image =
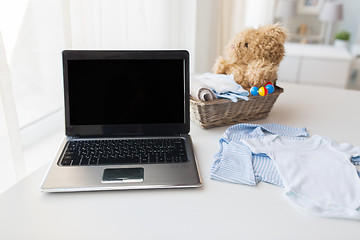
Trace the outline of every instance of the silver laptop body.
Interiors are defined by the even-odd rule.
[[[63,60],[66,136],[54,160],[47,171],[41,186],[41,190],[47,192],[59,192],[138,189],[179,188],[200,187],[201,182],[193,150],[193,145],[189,134],[190,129],[189,106],[189,52],[182,50],[145,51],[110,51],[66,50],[62,52]],[[86,142],[98,142],[118,139],[141,142],[143,138],[168,142],[172,139],[184,142],[186,161],[160,162],[157,157],[153,162],[149,156],[149,162],[105,164],[91,164],[91,161],[67,159],[71,144],[86,144]]]

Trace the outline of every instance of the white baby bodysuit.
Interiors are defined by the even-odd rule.
[[[290,139],[276,135],[269,135],[261,139],[254,138],[241,140],[242,142],[250,148],[252,152],[256,154],[263,153],[267,154],[275,163],[283,180],[287,196],[296,204],[304,209],[316,214],[327,217],[335,217],[356,219],[360,219],[360,179],[357,173],[356,167],[350,162],[350,157],[355,157],[360,155],[360,148],[347,143],[339,144],[328,138],[316,136],[302,140],[296,140]]]

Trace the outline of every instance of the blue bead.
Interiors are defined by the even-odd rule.
[[[268,94],[270,94],[274,92],[274,90],[275,90],[273,85],[269,84],[264,87],[268,90]]]
[[[255,96],[258,95],[258,91],[259,89],[255,86],[251,88],[250,91],[251,95]]]

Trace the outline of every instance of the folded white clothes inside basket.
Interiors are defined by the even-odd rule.
[[[215,94],[202,80],[195,78],[191,78],[190,93],[191,96],[199,100],[204,101],[210,101],[216,99],[218,99],[217,98]]]
[[[191,96],[203,101],[207,101],[212,100],[218,98],[224,98],[229,99],[234,102],[238,102],[238,99],[242,99],[247,101],[248,99],[249,92],[245,90],[238,84],[234,80],[233,75],[217,74],[208,73],[204,73],[204,74],[192,76],[191,81],[191,90],[190,92]]]

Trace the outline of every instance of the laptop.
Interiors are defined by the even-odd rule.
[[[174,188],[189,188],[202,186],[190,136],[189,99],[189,54],[186,50],[135,51],[63,50],[62,54],[63,62],[66,136],[54,160],[50,166],[41,185],[41,190],[45,192],[58,192],[145,189]]]

